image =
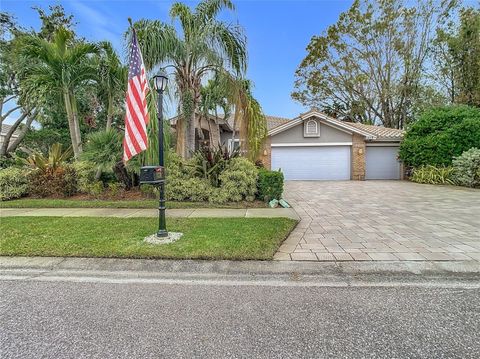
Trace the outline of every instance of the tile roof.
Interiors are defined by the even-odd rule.
[[[267,130],[270,130],[286,123],[291,120],[286,118],[281,117],[271,116],[266,115],[267,125]]]
[[[276,116],[272,116],[266,115],[265,116],[267,123],[267,131],[268,131],[279,126],[284,124],[291,120],[290,119]],[[232,127],[233,129],[233,115],[231,115],[228,119],[227,121],[231,129]]]
[[[353,126],[357,128],[370,133],[376,136],[376,140],[388,140],[390,139],[395,140],[402,139],[405,131],[400,129],[388,128],[382,126],[368,125],[359,123],[355,123],[347,122],[348,125]]]
[[[289,121],[287,119],[278,125],[268,130],[270,136],[284,131],[303,122],[304,120],[313,116],[321,119],[333,125],[351,132],[355,132],[365,136],[367,140],[380,141],[400,141],[403,137],[404,131],[399,129],[387,128],[380,126],[368,125],[343,121],[333,118],[315,109],[312,109]]]

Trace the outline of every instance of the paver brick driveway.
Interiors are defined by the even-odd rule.
[[[473,260],[480,261],[480,190],[476,190],[451,186],[437,186],[417,184],[405,181],[290,181],[285,184],[285,196],[302,219],[296,228],[282,245],[274,258],[278,260],[313,260],[317,261],[372,260]]]

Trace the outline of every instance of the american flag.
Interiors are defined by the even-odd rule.
[[[125,136],[123,143],[124,152],[123,159],[125,162],[134,156],[143,151],[148,147],[146,126],[149,121],[148,111],[147,107],[146,94],[149,90],[144,63],[139,47],[135,31],[133,29],[133,33],[129,57],[129,65],[128,84],[126,98]]]

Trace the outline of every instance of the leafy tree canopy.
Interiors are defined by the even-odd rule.
[[[407,165],[416,167],[424,165],[444,166],[451,164],[454,157],[459,155],[473,147],[480,148],[480,109],[462,105],[452,106],[435,108],[425,111],[411,126],[407,131],[404,139],[400,147],[400,157]]]
[[[296,72],[295,90],[291,96],[305,105],[321,108],[341,118],[365,123],[380,124],[388,127],[403,128],[412,117],[423,87],[422,78],[423,70],[435,28],[441,21],[445,20],[452,5],[450,1],[440,2],[433,0],[425,0],[413,3],[411,7],[401,0],[355,0],[350,9],[341,14],[336,24],[330,26],[322,35],[313,37],[307,48],[308,53]]]

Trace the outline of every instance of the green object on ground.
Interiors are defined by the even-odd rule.
[[[131,200],[88,200],[66,199],[55,199],[47,198],[43,199],[29,198],[24,198],[7,201],[0,201],[0,208],[148,208],[157,208],[158,204],[158,199]],[[167,201],[166,204],[167,209],[200,208],[265,208],[265,204],[261,201],[249,202],[237,202],[221,204],[215,204],[208,202],[185,202]]]
[[[55,256],[88,257],[147,258],[182,259],[214,259],[245,260],[249,259],[264,260],[272,259],[278,247],[296,225],[296,220],[281,218],[170,218],[167,223],[169,231],[183,232],[183,237],[175,243],[158,246],[144,243],[142,239],[155,232],[157,225],[157,218],[138,218],[34,217],[6,217],[2,219],[2,235],[0,241],[0,255],[17,256]]]
[[[278,206],[279,202],[278,200],[274,199],[269,202],[269,207],[274,208],[276,208]]]
[[[282,198],[279,202],[280,206],[282,206],[284,208],[290,208],[290,205],[283,199]]]

